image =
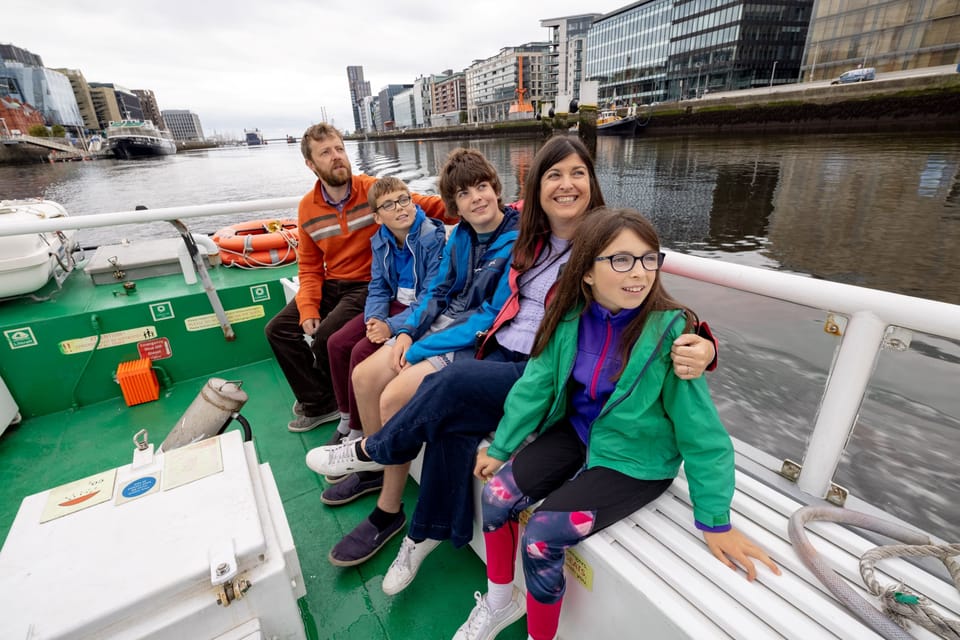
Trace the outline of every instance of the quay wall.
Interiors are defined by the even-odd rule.
[[[640,115],[646,124],[640,135],[664,135],[737,133],[868,132],[960,129],[960,73],[943,75],[882,80],[831,86],[780,85],[768,93],[758,90],[748,92],[710,95],[694,99],[641,108]],[[559,114],[551,120],[458,125],[450,127],[414,129],[348,136],[352,140],[428,139],[435,138],[463,139],[478,137],[545,136],[578,123],[581,128],[595,126],[596,112],[583,109],[581,114]]]

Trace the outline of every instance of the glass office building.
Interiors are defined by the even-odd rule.
[[[599,107],[619,105],[639,104],[662,100],[666,94],[666,76],[670,42],[670,31],[673,7],[673,0],[649,0],[629,5],[597,19],[587,35],[586,66],[585,79],[599,81]]]
[[[824,80],[837,77],[842,72],[859,66],[875,68],[879,71],[895,71],[960,63],[960,0],[820,0],[815,8],[811,23],[806,52],[802,68],[803,80]]]
[[[587,38],[587,79],[599,81],[600,106],[639,104],[667,100],[695,98],[711,91],[731,90],[791,82],[798,78],[814,0],[782,0],[763,2],[712,0],[647,0],[629,5],[595,20]]]

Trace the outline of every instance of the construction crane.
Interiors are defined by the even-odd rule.
[[[523,55],[517,56],[519,70],[517,87],[515,91],[517,97],[516,101],[512,102],[509,108],[509,115],[516,114],[533,113],[534,109],[530,103],[526,102],[524,97],[527,90],[523,85]]]

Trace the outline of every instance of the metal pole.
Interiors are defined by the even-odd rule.
[[[696,97],[699,98],[700,96],[700,79],[701,67],[701,63],[697,63],[698,74],[697,78],[696,91]]]
[[[770,81],[769,85],[772,89],[772,85],[774,78],[775,72],[778,61],[775,61],[773,64]]]

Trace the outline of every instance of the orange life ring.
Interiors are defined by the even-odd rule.
[[[219,247],[221,262],[229,266],[252,267],[266,267],[277,266],[296,261],[297,257],[296,249],[298,242],[297,221],[292,219],[268,219],[247,221],[222,228],[214,234],[213,241]]]

